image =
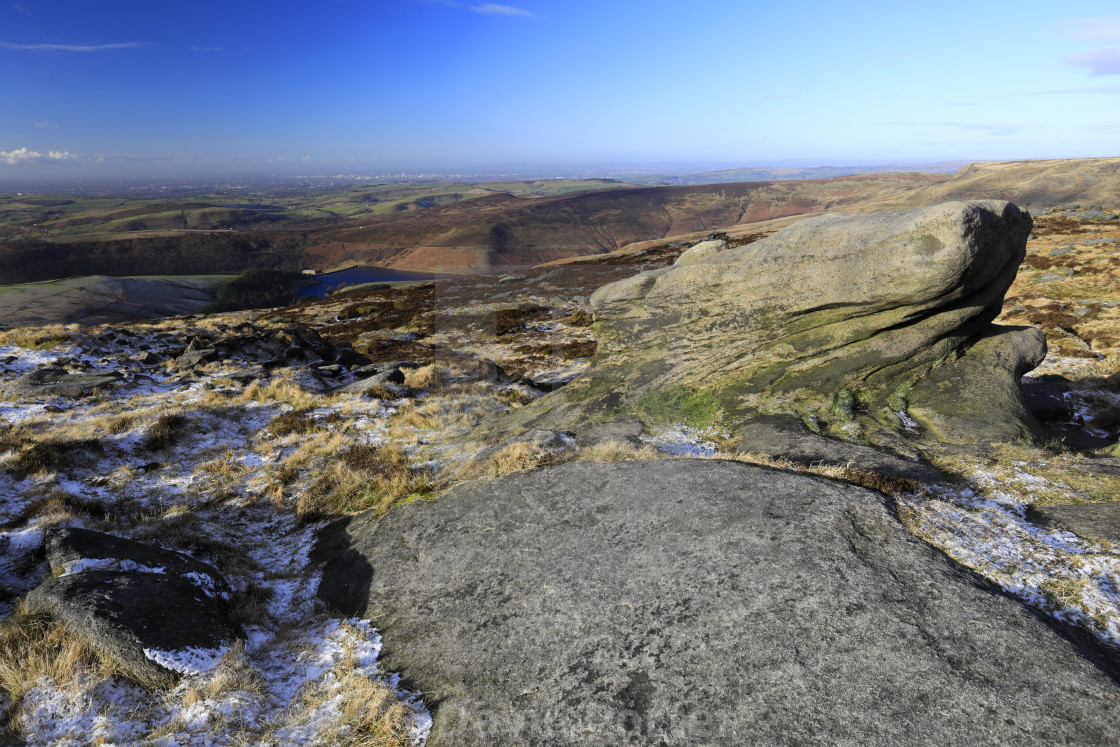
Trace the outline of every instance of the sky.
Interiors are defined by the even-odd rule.
[[[509,5],[472,0],[195,0],[191,1],[0,0],[0,178],[229,173],[384,173],[396,170],[456,170],[503,164],[755,166],[785,163],[837,165],[1120,155],[1120,16],[1115,2],[943,2],[939,3],[693,0],[508,0]]]

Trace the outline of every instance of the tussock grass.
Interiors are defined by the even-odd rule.
[[[318,734],[322,744],[343,744],[353,747],[407,747],[411,745],[409,717],[411,713],[399,700],[397,694],[387,685],[369,678],[351,668],[342,674],[334,685],[308,688],[303,698],[302,711],[309,715],[329,701],[338,698],[337,707],[340,713],[339,720]]]
[[[263,385],[258,382],[254,382],[244,389],[240,398],[242,402],[283,403],[291,405],[295,409],[309,410],[333,400],[331,396],[306,391],[297,383],[289,378],[277,377]]]
[[[8,472],[18,479],[24,479],[30,475],[61,471],[71,465],[82,456],[91,452],[101,452],[102,445],[99,439],[71,439],[49,438],[21,446],[14,459],[10,460],[6,468]]]
[[[225,485],[229,485],[240,482],[241,478],[253,470],[242,462],[237,460],[233,450],[227,450],[221,457],[201,464],[194,471],[194,475],[207,474],[223,480]]]
[[[245,649],[244,641],[238,639],[224,655],[217,669],[211,676],[190,686],[183,697],[182,704],[188,708],[196,703],[210,699],[215,699],[234,692],[243,692],[259,695],[264,694],[266,689],[263,677],[253,669]]]
[[[185,431],[188,420],[181,412],[171,412],[159,416],[156,420],[147,430],[144,443],[144,448],[150,451],[158,451],[173,445]]]
[[[407,370],[403,373],[405,377],[404,384],[411,389],[431,390],[438,387],[443,384],[444,378],[439,368],[434,364],[430,364],[416,369]]]
[[[781,458],[749,452],[721,452],[713,458],[724,459],[789,471],[794,471],[837,480],[893,496],[911,493],[919,488],[919,483],[905,478],[889,476],[856,467],[850,463],[843,465],[817,464],[805,465]]]
[[[88,517],[100,520],[113,513],[112,508],[102,501],[79,496],[64,490],[56,485],[48,487],[44,494],[30,501],[21,518],[25,521],[35,517],[45,525],[57,524],[76,517]]]
[[[0,623],[0,687],[9,699],[13,716],[7,728],[7,736],[0,730],[0,736],[19,737],[19,706],[26,693],[44,676],[58,687],[74,687],[84,678],[104,679],[109,677],[127,679],[127,674],[116,664],[98,653],[82,638],[73,633],[66,625],[45,615],[28,613],[21,605],[14,614]]]
[[[356,512],[373,509],[380,515],[406,499],[432,492],[434,476],[426,470],[414,470],[410,465],[407,454],[396,444],[376,446],[358,444],[351,446],[340,452],[297,501],[297,514],[302,521],[312,521],[329,515]]]
[[[554,450],[545,448],[537,444],[526,442],[517,442],[509,445],[486,457],[472,459],[451,474],[455,480],[467,480],[482,477],[501,477],[519,472],[538,469],[563,463],[572,460],[577,453],[574,449]]]
[[[287,411],[279,414],[271,420],[266,429],[275,436],[281,437],[293,434],[304,434],[312,432],[318,428],[313,418],[309,417],[309,413],[313,412],[311,408],[301,408]]]

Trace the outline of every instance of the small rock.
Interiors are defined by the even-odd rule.
[[[382,362],[365,365],[353,370],[353,373],[359,376],[369,376],[397,369],[415,369],[419,367],[417,363],[410,361],[393,361],[389,362]]]
[[[175,364],[182,368],[193,368],[205,365],[218,359],[218,353],[216,349],[210,348],[202,349],[189,350],[175,359]]]
[[[356,367],[365,366],[371,364],[371,359],[349,347],[338,350],[335,363],[349,369]]]
[[[390,370],[375,374],[373,376],[338,387],[332,391],[347,393],[363,393],[375,387],[391,384],[399,385],[404,383],[404,373],[398,368],[394,368]]]

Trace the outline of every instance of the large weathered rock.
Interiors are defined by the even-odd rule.
[[[840,483],[729,462],[675,460],[608,464],[578,463],[458,486],[436,502],[415,501],[378,520],[368,514],[326,529],[316,555],[328,560],[319,594],[349,614],[366,614],[384,637],[383,664],[436,703],[430,745],[833,744],[1113,743],[1120,738],[1120,689],[1083,649],[1023,606],[906,532],[881,494]]]
[[[219,600],[182,576],[140,572],[94,570],[49,579],[31,592],[24,603],[30,612],[44,612],[62,620],[77,634],[89,640],[94,647],[116,661],[139,681],[155,686],[169,686],[177,681],[181,673],[167,664],[169,659],[184,652],[194,657],[218,657],[239,635]]]
[[[602,287],[591,297],[599,346],[588,373],[518,414],[514,425],[568,430],[589,419],[614,420],[630,412],[648,419],[649,397],[657,397],[662,415],[665,402],[707,403],[705,411],[723,410],[723,422],[733,430],[760,414],[794,413],[828,436],[889,446],[899,438],[955,443],[978,443],[1039,433],[1037,424],[1019,400],[1018,377],[1041,361],[1046,349],[1042,334],[1032,329],[992,326],[1022,258],[1033,220],[1007,201],[949,203],[917,210],[866,215],[830,214],[802,221],[761,241],[733,249],[720,241],[706,241],[683,253],[675,264]]]

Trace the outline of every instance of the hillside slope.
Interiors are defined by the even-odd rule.
[[[531,199],[498,195],[365,221],[363,227],[336,229],[324,235],[331,241],[309,249],[316,267],[324,268],[348,262],[365,262],[400,269],[445,272],[476,272],[504,266],[525,266],[562,258],[611,252],[632,243],[723,229],[782,217],[816,213],[929,186],[947,178],[941,175],[915,174],[875,174],[815,180],[620,189]]]

